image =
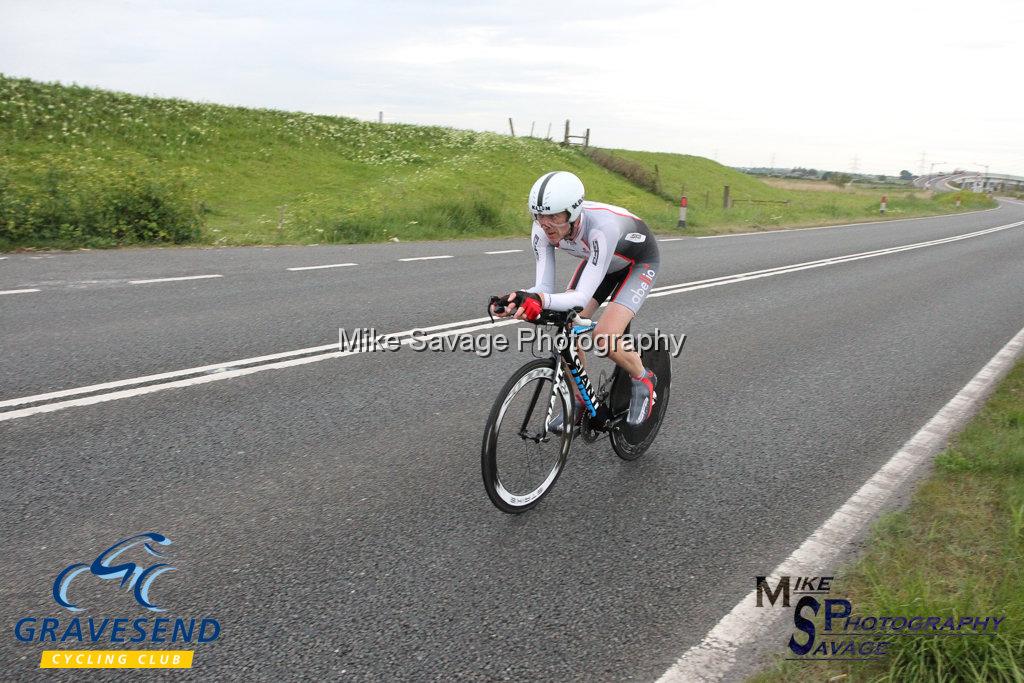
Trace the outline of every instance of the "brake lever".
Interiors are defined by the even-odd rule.
[[[487,308],[491,323],[494,324],[494,319],[492,311],[492,306],[495,313],[504,313],[506,309],[505,302],[500,296],[492,296],[489,301]]]

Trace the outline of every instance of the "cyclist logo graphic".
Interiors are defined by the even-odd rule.
[[[71,582],[80,574],[87,571],[104,580],[120,579],[119,587],[127,586],[133,590],[134,597],[139,604],[150,610],[160,612],[165,610],[151,603],[148,595],[151,585],[159,575],[176,569],[166,563],[157,563],[144,567],[132,562],[114,563],[121,554],[134,547],[141,545],[148,554],[158,558],[165,557],[155,546],[168,546],[173,543],[169,538],[157,533],[149,532],[122,539],[101,553],[91,564],[77,563],[69,566],[59,573],[53,584],[53,597],[58,604],[73,612],[82,611],[80,607],[70,601],[67,594]]]

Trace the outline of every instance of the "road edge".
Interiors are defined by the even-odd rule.
[[[961,430],[981,406],[1024,351],[1024,329],[1020,329],[988,362],[982,369],[891,458],[782,563],[771,572],[770,576],[815,576],[852,550],[856,539],[866,531],[884,508],[905,493],[904,488],[947,445],[949,437]],[[735,680],[757,672],[759,664],[754,658],[740,659],[739,652],[764,642],[775,624],[785,617],[776,611],[756,608],[755,591],[751,591],[707,633],[700,643],[690,648],[658,679],[658,683]]]

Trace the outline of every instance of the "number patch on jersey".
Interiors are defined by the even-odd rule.
[[[634,232],[626,235],[624,239],[631,242],[638,243],[643,243],[646,239],[646,235],[640,233]]]

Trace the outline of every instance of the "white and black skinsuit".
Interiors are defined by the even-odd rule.
[[[576,270],[565,292],[555,294],[555,246],[550,243],[540,225],[535,221],[532,227],[532,244],[536,259],[536,285],[527,291],[542,293],[543,308],[564,311],[578,306],[585,307],[592,298],[601,303],[611,294],[611,299],[637,313],[654,284],[660,260],[657,241],[644,221],[621,207],[584,200],[579,224],[556,247],[583,260]]]

